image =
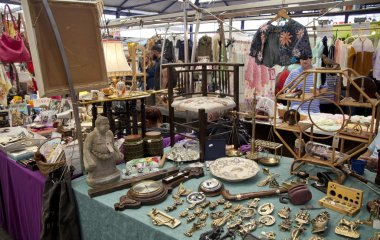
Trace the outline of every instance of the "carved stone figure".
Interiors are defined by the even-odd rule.
[[[118,181],[120,177],[120,173],[116,166],[116,162],[121,159],[123,159],[123,154],[115,147],[113,137],[114,137],[112,131],[110,131],[109,121],[106,117],[98,116],[95,123],[95,128],[87,137],[84,143],[84,161],[85,169],[88,173],[87,178],[87,182],[90,187],[95,187],[104,184]]]

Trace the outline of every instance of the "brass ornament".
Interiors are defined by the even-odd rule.
[[[198,204],[192,203],[194,204],[189,205],[187,209],[189,210],[193,210],[196,206]]]
[[[259,221],[260,223],[265,225],[266,226],[270,226],[274,224],[275,222],[275,218],[271,215],[263,215],[265,216],[261,216],[259,219]]]
[[[202,214],[198,216],[199,220],[204,221],[208,218],[209,214],[208,212],[204,212],[206,213],[202,213]]]
[[[260,233],[264,236],[265,236],[265,238],[269,240],[273,240],[276,239],[276,233],[272,231],[268,231],[270,232],[264,232]]]
[[[223,209],[227,210],[225,209],[230,209],[232,207],[232,203],[230,201],[226,201],[223,206]]]
[[[209,209],[212,211],[215,210],[218,205],[218,203],[216,200],[215,202],[211,202],[209,205]]]
[[[289,218],[291,209],[289,207],[285,206],[283,208],[278,211],[278,216],[284,219],[288,219]]]
[[[320,234],[324,233],[324,232],[327,228],[328,220],[329,222],[330,217],[329,213],[326,211],[322,211],[324,212],[319,213],[315,218],[311,220],[312,226],[313,228],[312,233],[315,234]]]
[[[204,200],[205,202],[206,196],[201,192],[194,192],[187,195],[187,202],[189,202],[191,204],[198,204],[203,202]]]
[[[177,210],[177,204],[175,203],[169,206],[164,209],[166,212],[170,212],[175,210],[176,208]]]
[[[253,217],[255,215],[256,211],[254,208],[241,208],[238,213],[239,216],[244,219],[248,219]]]
[[[302,228],[302,225],[299,225],[298,227],[292,230],[291,235],[291,240],[300,240],[300,235],[306,230],[303,226]]]
[[[194,215],[198,216],[199,215],[203,212],[203,208],[202,208],[199,206],[197,206],[194,211],[194,213],[193,211]]]
[[[194,214],[190,214],[192,215],[188,215],[186,219],[187,221],[187,223],[189,223],[195,220],[196,219],[196,215]]]
[[[237,220],[228,224],[227,225],[227,229],[230,230],[236,230],[240,228],[240,227],[243,223],[244,222],[240,219],[237,219]]]
[[[298,223],[298,225],[309,224],[310,218],[310,213],[306,210],[301,210],[296,214],[295,219],[296,223]]]
[[[255,198],[253,199],[248,201],[247,206],[250,208],[255,208],[257,207],[260,200],[260,198]]]
[[[346,218],[342,217],[338,224],[339,225],[335,228],[335,232],[336,234],[352,238],[360,238],[360,234],[358,230],[357,232],[357,229],[362,222],[358,219],[354,221],[350,221],[345,219]]]
[[[214,219],[222,218],[224,216],[224,212],[222,211],[218,211],[216,212],[211,212],[211,219],[216,220]]]
[[[205,201],[199,205],[201,206],[199,207],[205,208],[210,205],[210,201]]]
[[[193,223],[193,227],[192,225],[191,229],[184,233],[184,235],[188,237],[193,237],[191,236],[195,233],[194,232],[201,229],[206,225],[204,221],[199,221],[195,223]]]
[[[291,230],[293,221],[289,219],[284,219],[279,225],[281,231],[289,231]]]
[[[148,215],[152,220],[153,224],[158,226],[165,225],[171,228],[176,228],[179,224],[180,226],[181,221],[164,213],[164,212],[158,210],[154,208],[148,213]]]
[[[271,214],[274,210],[274,205],[271,203],[266,203],[262,205],[258,208],[258,213],[261,215],[267,215]]]
[[[246,234],[251,232],[255,230],[257,226],[257,222],[254,220],[252,220],[247,223],[241,226],[241,227],[238,231],[241,236],[245,236]]]
[[[189,212],[187,208],[186,210],[182,211],[179,216],[182,218],[186,217],[187,215],[188,217]]]

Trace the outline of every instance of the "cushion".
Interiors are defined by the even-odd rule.
[[[222,98],[207,96],[202,96],[200,97],[196,97],[184,99],[177,99],[173,101],[171,106],[177,110],[196,112],[200,109],[205,109],[205,112],[208,113],[227,110],[235,107],[236,105],[233,99],[227,98]]]

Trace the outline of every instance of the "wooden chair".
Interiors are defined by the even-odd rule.
[[[233,110],[239,111],[239,68],[245,64],[225,63],[190,63],[188,64],[162,64],[163,69],[168,68],[169,72],[174,70],[170,68],[175,68],[177,76],[177,81],[176,90],[174,94],[174,80],[172,74],[169,74],[168,85],[169,117],[170,128],[171,146],[174,146],[174,137],[176,133],[175,128],[179,134],[181,128],[190,129],[198,132],[198,137],[200,148],[200,160],[204,162],[204,152],[207,139],[219,135],[226,134],[226,132],[219,133],[208,137],[207,130],[223,125],[215,121],[208,121],[208,114],[216,112],[225,112]],[[175,110],[180,110],[197,113],[198,117],[197,121],[191,121],[183,123],[175,122]],[[214,82],[213,89],[207,89],[210,85],[210,81]],[[237,121],[236,118],[231,121]]]

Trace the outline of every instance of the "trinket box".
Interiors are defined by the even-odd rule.
[[[318,201],[321,205],[332,210],[339,212],[348,216],[353,216],[359,212],[362,204],[363,192],[362,190],[346,187],[342,185],[333,182],[329,182],[326,196]]]

